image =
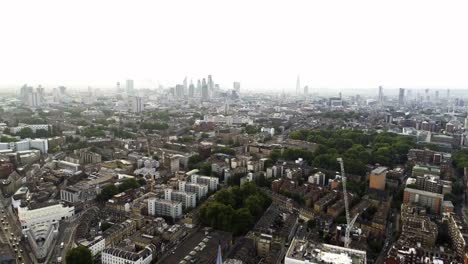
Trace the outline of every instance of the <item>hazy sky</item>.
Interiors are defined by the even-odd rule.
[[[243,88],[283,89],[295,89],[296,75],[301,74],[301,83],[315,88],[376,87],[381,84],[385,87],[405,87],[468,88],[468,1],[392,0],[299,1],[247,0],[225,1],[221,0],[109,1],[98,0],[62,1],[35,0],[31,1],[0,1],[0,86],[24,84],[54,86],[62,84],[70,86],[113,86],[115,82],[133,78],[136,87],[153,86],[157,83],[172,85],[183,80],[184,76],[195,79],[210,74],[224,87],[231,87],[233,81],[241,81]]]

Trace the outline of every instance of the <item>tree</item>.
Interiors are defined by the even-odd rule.
[[[19,136],[23,139],[26,138],[32,138],[34,137],[34,133],[32,129],[28,127],[26,127],[22,129],[16,134]]]
[[[36,130],[35,136],[38,138],[44,138],[49,137],[49,131],[44,129],[40,129]]]
[[[109,185],[103,188],[101,192],[97,197],[96,199],[99,201],[103,202],[108,200],[112,198],[115,195],[119,193],[119,190],[115,185],[111,184],[113,185]]]
[[[132,178],[126,178],[128,179],[124,179],[120,185],[118,187],[119,192],[123,192],[128,190],[131,189],[135,189],[139,187],[140,186],[136,179]]]
[[[78,246],[68,251],[66,257],[66,263],[69,264],[92,264],[93,262],[92,254],[90,250],[87,247],[83,246]]]

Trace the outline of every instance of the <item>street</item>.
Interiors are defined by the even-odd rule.
[[[23,238],[20,227],[15,214],[12,209],[9,198],[4,198],[3,194],[0,193],[0,216],[2,221],[1,226],[0,239],[2,243],[8,244],[14,253],[18,263],[37,263],[34,256],[31,253],[28,243]],[[24,252],[28,252],[27,254]]]

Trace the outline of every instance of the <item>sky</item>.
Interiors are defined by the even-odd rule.
[[[151,87],[181,83],[185,76],[195,80],[211,74],[215,82],[226,88],[231,88],[234,81],[240,81],[243,89],[284,90],[295,90],[297,76],[301,75],[301,84],[311,86],[310,90],[333,88],[344,89],[376,87],[382,85],[387,88],[467,88],[468,84],[468,1],[397,0],[387,1],[374,0],[314,1],[243,0],[227,1],[222,0],[108,1],[85,0],[75,1],[25,0],[25,1],[0,1],[0,87],[17,87],[26,83],[35,86],[55,87],[61,85],[72,87],[113,87],[118,80],[123,84],[125,79],[134,79],[136,88]]]

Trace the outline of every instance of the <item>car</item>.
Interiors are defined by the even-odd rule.
[[[23,253],[23,251],[24,250],[20,249],[20,253]]]

